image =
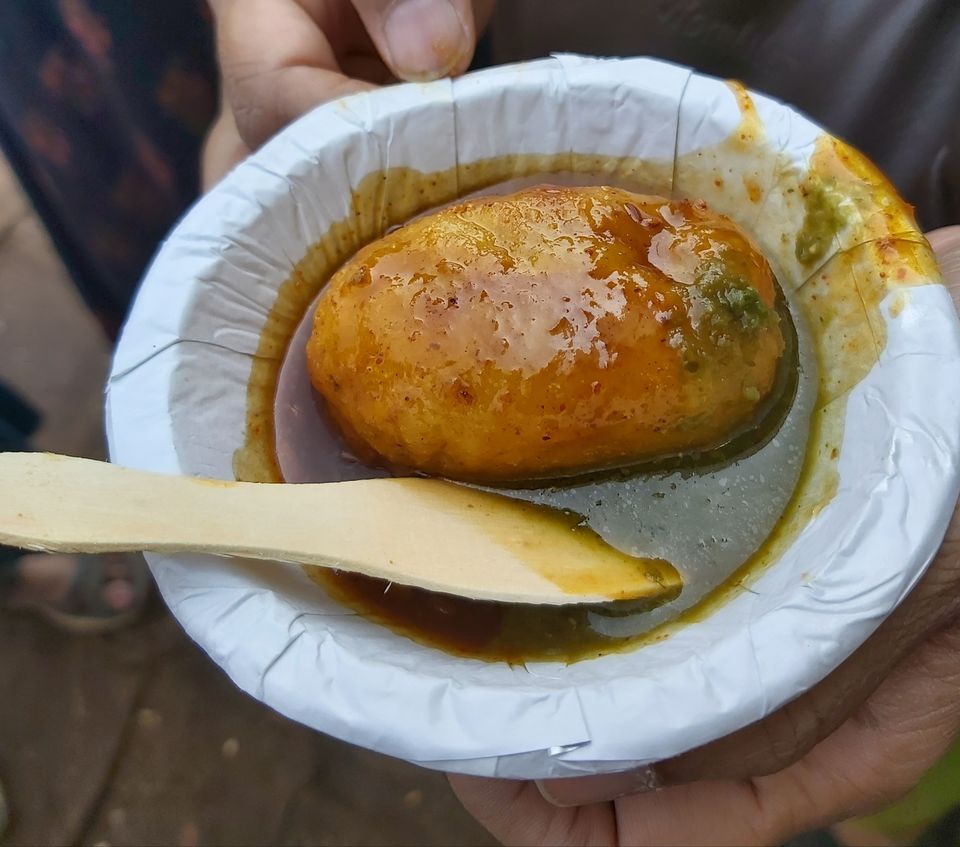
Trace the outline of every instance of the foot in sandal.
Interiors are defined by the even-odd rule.
[[[134,554],[78,555],[25,554],[3,568],[6,573],[0,592],[0,606],[13,609],[26,609],[34,611],[62,629],[75,634],[94,634],[116,630],[132,623],[139,617],[147,598],[151,580],[144,559]]]

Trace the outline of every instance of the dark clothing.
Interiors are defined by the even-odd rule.
[[[493,58],[498,62],[534,58],[556,50],[606,55],[648,55],[678,62],[713,75],[741,79],[752,88],[787,102],[866,153],[885,171],[908,201],[917,207],[920,224],[927,229],[960,222],[960,2],[953,0],[592,0],[589,4],[551,0],[513,0],[499,3],[494,23]]]
[[[0,383],[0,452],[7,451],[21,451],[25,449],[26,440],[36,429],[39,424],[39,415],[14,393]]]
[[[163,236],[198,193],[198,167],[201,142],[215,111],[216,91],[211,23],[205,0],[166,0],[157,3],[110,0],[11,0],[0,4],[0,143],[45,223],[86,301],[110,331],[117,329],[145,267]]]
[[[0,383],[0,451],[24,451],[29,449],[27,440],[39,423],[38,415],[21,399]],[[21,551],[6,547],[0,546],[0,583],[5,575],[12,574],[12,568]]]

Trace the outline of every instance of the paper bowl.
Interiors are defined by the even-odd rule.
[[[394,634],[332,601],[297,568],[200,556],[148,557],[162,594],[186,630],[242,689],[289,717],[344,740],[430,767],[481,775],[534,778],[615,771],[672,756],[754,722],[818,682],[861,644],[918,580],[940,543],[957,495],[960,446],[960,396],[941,387],[960,382],[960,330],[928,247],[895,192],[865,160],[783,105],[687,69],[647,59],[603,60],[561,55],[547,60],[485,71],[458,80],[389,88],[322,106],[298,121],[234,171],[193,209],[165,242],[144,282],[116,352],[106,400],[112,461],[153,471],[233,479],[235,453],[245,441],[248,390],[259,357],[270,356],[268,317],[296,262],[336,224],[351,244],[371,238],[396,216],[402,175],[439,174],[449,199],[476,185],[483,162],[501,158],[497,179],[591,162],[610,181],[636,177],[675,194],[702,197],[752,231],[810,323],[820,364],[813,472],[790,506],[791,532],[745,591],[665,639],[633,651],[572,664],[536,663],[521,667],[457,658]],[[818,241],[810,225],[811,191],[843,221]],[[362,211],[351,207],[353,193],[371,173],[393,173]]]

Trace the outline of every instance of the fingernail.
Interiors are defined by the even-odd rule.
[[[633,771],[595,776],[545,780],[536,782],[536,786],[545,800],[555,806],[562,807],[580,806],[609,801],[628,796],[656,790],[662,787],[662,781],[653,767],[645,767]]]
[[[467,29],[458,12],[449,0],[397,0],[387,11],[384,23],[384,31],[391,67],[401,78],[412,81],[436,79],[450,72],[459,64],[470,47]]]

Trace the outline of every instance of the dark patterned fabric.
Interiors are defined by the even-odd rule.
[[[162,237],[197,194],[199,153],[203,137],[216,109],[216,90],[210,15],[204,0],[164,0],[156,3],[121,0],[8,0],[0,4],[0,142],[45,222],[85,299],[111,331],[119,324],[144,269]]]

